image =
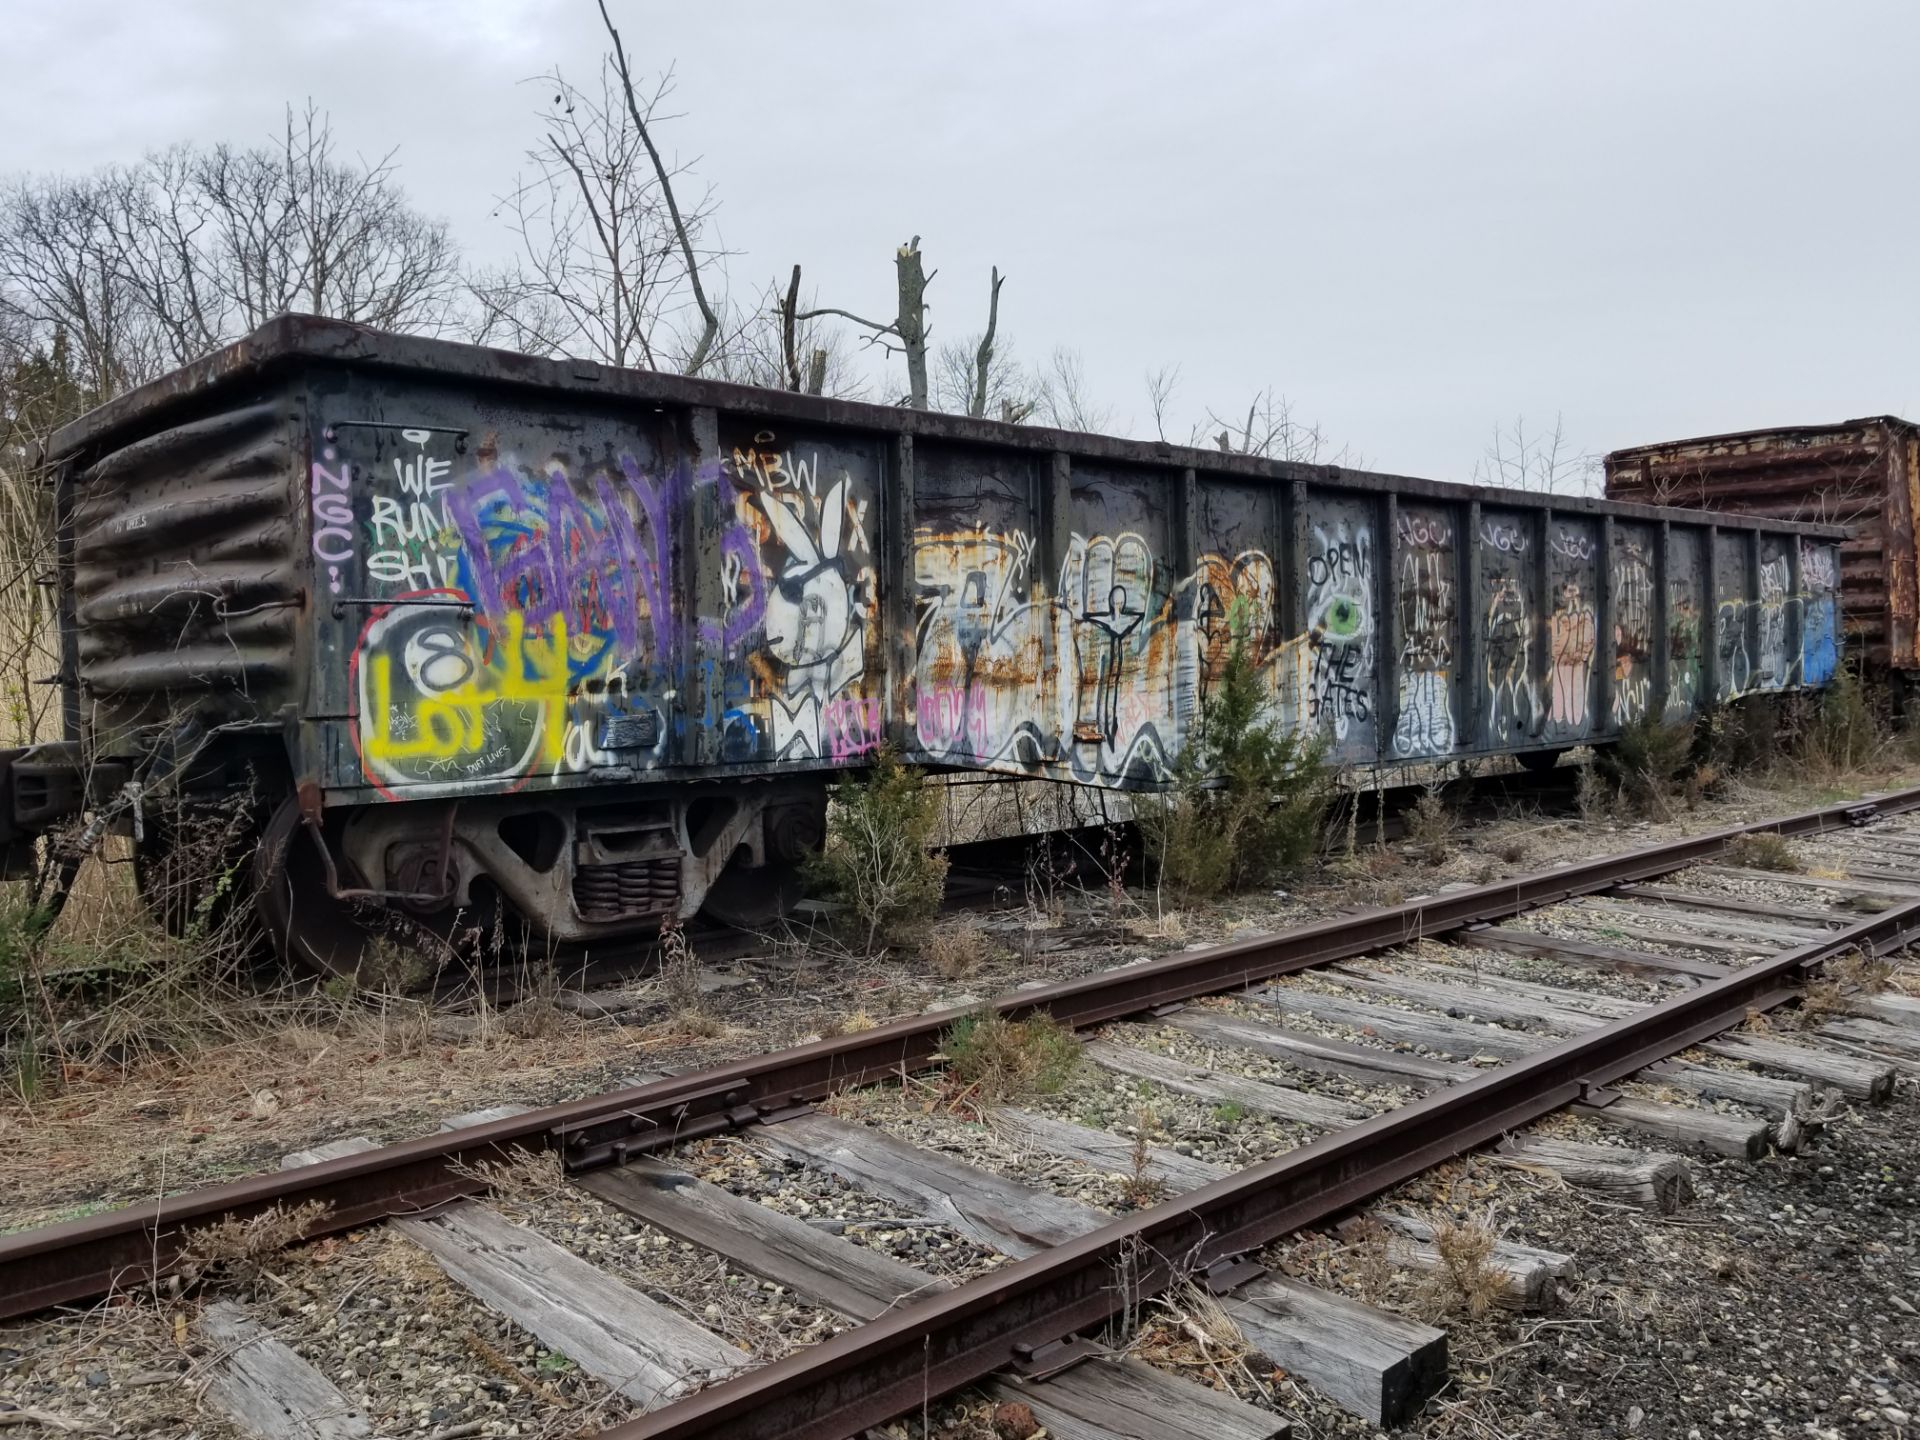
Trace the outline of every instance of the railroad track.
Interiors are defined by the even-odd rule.
[[[603,1432],[627,1438],[852,1436],[971,1383],[1029,1408],[1053,1435],[1156,1434],[1225,1440],[1286,1433],[1281,1417],[1105,1351],[1084,1337],[1167,1288],[1194,1282],[1215,1293],[1260,1353],[1376,1425],[1404,1418],[1446,1375],[1443,1333],[1265,1271],[1251,1257],[1278,1237],[1343,1216],[1442,1161],[1487,1144],[1629,1203],[1665,1208],[1684,1194],[1689,1150],[1746,1158],[1796,1149],[1838,1096],[1862,1105],[1887,1099],[1897,1073],[1920,1070],[1920,1000],[1826,987],[1801,1029],[1757,1034],[1749,1018],[1802,998],[1829,961],[1893,955],[1920,937],[1920,789],[1768,821],[1003,996],[994,1008],[1014,1022],[1042,1013],[1090,1035],[1085,1061],[1170,1098],[1198,1101],[1298,1138],[1247,1164],[1160,1150],[1040,1108],[987,1114],[1002,1155],[1044,1155],[1084,1180],[1070,1196],[1011,1161],[986,1167],[817,1107],[830,1098],[936,1069],[958,1011],[921,1017],[538,1111],[484,1116],[461,1128],[383,1148],[349,1137],[282,1170],[0,1240],[0,1317],[140,1287],[171,1272],[212,1225],[318,1204],[310,1236],[390,1221],[461,1286],[555,1353],[563,1353],[640,1412]],[[556,1155],[571,1185],[730,1270],[781,1288],[848,1327],[757,1367],[683,1308],[670,1308],[487,1203],[488,1167],[524,1149]],[[215,1353],[207,1393],[248,1428],[268,1436],[373,1434],[335,1385],[241,1306],[222,1300],[201,1312],[202,1336]],[[763,1168],[835,1180],[900,1225],[927,1227],[983,1261],[958,1279],[930,1274],[832,1229],[699,1176],[742,1148]],[[1504,1245],[1495,1264],[1521,1302],[1546,1290],[1572,1259]],[[1810,869],[1774,874],[1734,863],[1763,831],[1797,840]],[[1099,1178],[1133,1166],[1172,1197],[1115,1212]],[[1623,1140],[1599,1145],[1528,1132],[1537,1121],[1569,1108]],[[1381,1222],[1408,1232],[1413,1264],[1433,1260],[1418,1218],[1387,1213]]]

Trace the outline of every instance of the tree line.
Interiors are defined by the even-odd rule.
[[[345,156],[322,109],[289,107],[281,133],[265,145],[178,144],[83,175],[18,175],[0,182],[0,463],[21,461],[61,421],[230,342],[281,312],[302,311],[398,331],[796,390],[1088,430],[1111,429],[1114,411],[1090,398],[1080,354],[1063,346],[1035,365],[1021,362],[1001,327],[1002,273],[994,268],[979,330],[937,338],[917,235],[897,250],[891,312],[871,319],[803,292],[801,267],[746,292],[726,286],[713,191],[659,145],[674,76],[636,77],[619,32],[601,4],[607,47],[596,73],[580,82],[553,69],[540,79],[545,102],[521,172],[495,208],[513,242],[504,261],[469,266],[450,227],[415,207],[397,178],[393,152],[372,161]],[[1243,421],[1210,415],[1183,439],[1283,458],[1318,459],[1324,440],[1266,391]],[[1148,379],[1155,425],[1162,435],[1179,373],[1171,366]]]
[[[343,155],[324,110],[289,106],[281,132],[266,144],[179,144],[83,175],[19,175],[0,181],[0,483],[16,478],[55,427],[87,409],[234,340],[281,312],[301,311],[393,330],[633,367],[1094,432],[1115,429],[1115,409],[1091,395],[1080,353],[1063,345],[1036,363],[1023,362],[1000,324],[1005,275],[993,267],[987,293],[970,299],[942,292],[941,310],[980,315],[980,328],[937,337],[927,296],[939,273],[926,268],[917,235],[897,248],[889,307],[873,316],[805,292],[800,264],[757,287],[732,288],[715,222],[718,197],[660,146],[674,74],[638,77],[602,0],[606,49],[594,74],[579,82],[555,69],[540,78],[542,103],[521,170],[494,210],[513,242],[502,261],[470,265],[446,223],[421,212],[398,181],[393,151],[372,161]],[[1362,464],[1268,386],[1243,407],[1209,408],[1181,433],[1173,422],[1181,371],[1169,364],[1144,377],[1145,404],[1157,438],[1283,460]],[[1528,435],[1524,420],[1496,435],[1474,478],[1539,490],[1587,488],[1592,462],[1566,445],[1561,427]]]

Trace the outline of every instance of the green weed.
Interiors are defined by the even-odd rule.
[[[1078,1035],[1043,1012],[1015,1021],[997,1011],[987,1010],[961,1018],[947,1032],[941,1045],[950,1077],[962,1097],[975,1106],[991,1106],[1026,1096],[1058,1093],[1066,1084],[1081,1061],[1081,1045]]]
[[[932,851],[940,819],[938,794],[926,784],[921,772],[903,765],[893,751],[883,750],[865,779],[840,786],[828,811],[826,844],[809,865],[809,877],[818,888],[846,905],[863,932],[863,948],[870,954],[882,945],[909,941],[937,914],[943,894],[948,860]]]
[[[1158,863],[1160,880],[1180,900],[1207,897],[1256,885],[1305,864],[1319,849],[1329,801],[1329,785],[1321,767],[1326,741],[1281,729],[1266,687],[1248,652],[1245,613],[1237,609],[1229,618],[1233,636],[1223,671],[1203,700],[1197,733],[1178,755],[1170,791],[1141,799],[1135,814],[1148,850]]]

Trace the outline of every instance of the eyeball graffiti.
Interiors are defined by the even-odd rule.
[[[1311,655],[1308,691],[1308,715],[1338,742],[1371,718],[1374,663],[1372,532],[1366,526],[1337,522],[1329,527],[1314,526],[1307,562],[1306,628]]]

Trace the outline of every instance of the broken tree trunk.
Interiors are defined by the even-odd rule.
[[[917,235],[897,250],[899,309],[895,327],[904,348],[909,384],[908,406],[923,410],[929,406],[927,358],[927,334],[924,294],[929,278],[924,273]]]

